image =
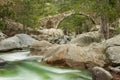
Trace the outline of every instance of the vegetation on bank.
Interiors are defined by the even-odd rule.
[[[74,10],[76,13],[80,11],[81,12],[88,14],[94,18],[95,19],[97,24],[100,24],[100,20],[104,21],[103,24],[104,22],[103,26],[106,26],[104,25],[109,24],[109,26],[117,27],[118,33],[120,30],[118,26],[119,25],[114,25],[117,23],[115,23],[120,17],[120,1],[118,0],[9,0],[4,0],[0,2],[0,29],[2,29],[5,27],[4,18],[10,18],[19,22],[23,24],[24,24],[25,27],[33,27],[31,28],[39,27],[40,25],[40,23],[38,21],[40,18],[61,13],[72,10]],[[74,15],[70,17],[61,22],[60,27],[64,27],[68,26],[70,30],[69,30],[70,32],[73,31],[74,28],[76,28],[76,30],[80,28],[79,34],[80,33],[86,31],[88,31],[88,27],[89,28],[92,26],[86,18],[80,15]],[[102,19],[101,17],[102,15]]]

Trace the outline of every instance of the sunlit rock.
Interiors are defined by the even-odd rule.
[[[103,36],[100,32],[96,31],[92,32],[89,32],[78,35],[77,36],[76,38],[72,39],[70,43],[77,44],[79,46],[87,46],[91,44],[91,43],[98,42],[98,43],[102,41],[103,40],[104,40]]]
[[[106,47],[119,46],[120,46],[120,35],[118,35],[105,41],[105,43],[104,43]]]
[[[43,55],[43,52],[46,51],[47,48],[51,46],[52,46],[52,44],[44,40],[42,41],[34,41],[30,47],[31,55]]]
[[[49,29],[38,30],[42,33],[42,34],[47,35],[54,37],[62,37],[64,34],[62,30],[61,29],[57,29],[51,28]]]
[[[111,64],[113,65],[117,65],[120,64],[120,35],[118,35],[105,41],[104,44],[106,48],[106,56]]]
[[[37,41],[28,35],[26,34],[18,34],[14,36],[3,40],[0,42],[0,51],[5,51],[15,49],[26,47],[28,47],[33,43],[31,42]]]
[[[20,41],[18,37],[14,36],[15,37],[12,37],[5,39],[0,42],[0,51],[4,51],[12,49],[19,48],[21,47],[20,42],[19,44]]]
[[[20,42],[19,41],[20,45],[24,46],[28,46],[33,45],[31,44],[35,41],[38,41],[36,40],[30,36],[26,34],[17,34],[14,36],[18,37]]]
[[[44,60],[42,61],[48,62],[46,63],[57,65],[61,65],[66,66],[66,65],[70,67],[76,68],[85,67],[89,68],[90,66],[94,67],[95,65],[104,66],[105,62],[105,57],[103,53],[104,53],[104,47],[102,45],[98,44],[93,44],[87,47],[81,47],[77,46],[74,44],[65,44],[63,45],[54,45],[50,47],[49,47],[43,51],[42,51],[44,58]],[[37,55],[39,55],[38,53]]]
[[[92,74],[93,80],[113,80],[113,76],[109,73],[111,72],[109,72],[104,69],[100,67],[94,67],[92,70]]]
[[[110,62],[110,63],[115,65],[116,64],[120,64],[120,46],[116,46],[112,47],[109,47],[106,51],[106,55]]]

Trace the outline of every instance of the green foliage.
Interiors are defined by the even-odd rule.
[[[0,30],[4,30],[3,29],[5,25],[4,21],[0,20]]]
[[[10,18],[14,18],[15,16],[15,12],[12,10],[13,2],[9,2],[9,1],[3,4],[0,4],[0,30],[2,30],[5,26],[4,18],[7,18],[5,17]]]
[[[96,9],[95,9],[93,5],[93,10],[97,12],[95,13],[98,13],[98,16],[100,14],[104,14],[108,20],[108,21],[112,23],[113,22],[118,18],[120,17],[120,5],[117,3],[120,3],[119,0],[103,0],[99,1],[96,1],[96,5],[95,3]]]
[[[17,16],[18,18],[16,20],[24,24],[25,26],[34,28],[39,26],[41,24],[38,22],[39,18],[44,17],[50,15],[56,14],[57,9],[53,1],[41,0],[23,0],[18,2],[18,0],[15,0],[16,4],[23,7],[22,11],[23,10],[24,11],[18,12],[17,11]]]
[[[14,18],[12,17],[16,16],[15,19],[23,24],[27,27],[31,27],[34,28],[39,26],[41,24],[37,21],[41,18],[46,16],[53,15],[60,13],[66,12],[67,11],[74,10],[75,12],[79,12],[79,11],[90,15],[93,16],[98,16],[95,18],[98,18],[99,14],[104,14],[106,18],[107,18],[110,23],[113,23],[116,19],[120,17],[120,1],[118,0],[13,0],[13,2],[7,2],[9,3],[2,5],[1,3],[0,6],[0,18],[8,17],[9,18]],[[83,24],[86,29],[85,24],[87,27],[88,23],[90,22],[85,22],[83,22],[87,20],[81,20],[83,19],[75,16],[74,16],[70,18],[72,19],[70,21],[68,17],[68,23],[67,21],[63,21],[61,24],[61,26],[69,26],[66,24],[72,25],[73,29],[71,28],[70,28],[72,32],[73,30],[74,28],[75,30],[75,26],[77,27],[82,25],[83,27]],[[4,23],[2,21],[0,24],[3,26]],[[14,8],[13,6],[14,4]],[[84,24],[82,23],[86,23]],[[86,24],[87,23],[87,25]]]
[[[75,14],[66,18],[60,23],[59,27],[63,29],[66,28],[67,28],[69,33],[78,32],[80,33],[89,31],[90,27],[91,29],[92,23],[88,18],[89,17],[82,16],[84,15]]]
[[[14,11],[12,9],[13,3],[12,2],[8,2],[4,4],[0,4],[0,18],[8,17],[9,18],[13,18],[15,15]]]

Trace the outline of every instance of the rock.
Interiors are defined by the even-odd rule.
[[[17,48],[20,48],[21,46],[19,42],[20,42],[18,37],[14,36],[15,37],[12,37],[5,39],[0,42],[0,51],[4,51]]]
[[[95,42],[100,42],[104,39],[101,33],[100,35],[100,32],[96,31],[95,31],[93,32],[89,32],[78,35],[76,38],[72,39],[70,43],[77,44],[79,46],[87,46],[92,43]]]
[[[112,80],[113,78],[113,77],[109,72],[104,69],[100,67],[94,67],[92,70],[92,74],[93,80]]]
[[[44,34],[40,35],[42,34],[38,35],[30,35],[37,40],[42,41],[43,40],[47,40],[48,42],[48,37],[50,36],[46,35],[42,35]]]
[[[3,40],[0,42],[0,51],[5,51],[15,49],[26,47],[28,47],[33,43],[31,42],[37,41],[28,35],[26,34],[18,34],[14,36]]]
[[[42,34],[38,35],[30,35],[37,40],[41,41],[44,40],[45,40],[53,44],[68,44],[66,43],[70,42],[71,39],[75,37],[71,36],[69,36],[65,35],[61,37],[52,37],[48,35],[42,35],[44,34],[40,35]]]
[[[95,64],[91,66],[93,66],[94,67],[95,65],[104,66],[105,62],[105,57],[103,53],[104,49],[102,45],[97,44],[93,44],[87,47],[81,47],[77,46],[74,44],[64,44],[60,45],[56,45],[49,47],[42,52],[44,56],[44,60],[42,60],[50,64],[60,65],[64,63],[65,67],[67,64],[67,66],[75,68],[86,67],[88,68],[92,65],[90,64]]]
[[[34,28],[27,27],[25,30],[26,33],[30,35],[37,35],[42,34],[40,33],[38,28],[36,29],[32,29]]]
[[[120,73],[115,73],[113,72],[111,73],[113,77],[113,80],[120,80]]]
[[[96,25],[92,27],[90,31],[100,31],[101,27],[100,25]]]
[[[110,65],[109,69],[110,68],[111,73],[113,76],[113,80],[120,80],[120,66],[115,67],[111,67]]]
[[[110,64],[113,65],[119,65],[120,63],[120,52],[119,54],[120,50],[120,35],[118,35],[114,37],[109,39],[102,43],[106,44],[105,45],[106,49],[106,56],[108,59]]]
[[[69,38],[65,37],[63,39],[59,39],[58,45],[59,44],[67,44],[65,43],[69,42]]]
[[[32,45],[33,42],[36,41],[35,39],[30,36],[26,34],[17,34],[14,36],[18,37],[20,42],[19,43],[23,46],[28,46]]]
[[[43,55],[44,49],[45,51],[48,47],[52,46],[52,44],[46,41],[35,41],[35,43],[34,41],[30,47],[31,55]]]
[[[8,36],[6,35],[1,32],[0,33],[0,41],[6,38]]]
[[[2,59],[0,59],[0,67],[6,65],[6,61],[5,61]]]
[[[106,48],[114,46],[120,46],[120,34],[116,36],[107,40],[106,40],[104,44],[105,44]]]
[[[70,41],[72,38],[72,36],[63,35],[65,36],[57,38],[52,38],[48,40],[50,43],[55,44],[67,44],[69,41],[70,43]]]
[[[111,72],[116,73],[120,73],[120,66],[114,67],[109,66],[109,70],[110,68]]]
[[[64,36],[64,34],[62,30],[61,29],[57,29],[51,28],[50,29],[46,29],[40,30],[41,33],[45,35],[48,35],[54,37],[60,37]]]
[[[120,63],[120,35],[118,35],[114,37],[109,39],[104,42],[106,49],[106,55],[108,59],[109,60],[111,65],[119,65]]]
[[[49,42],[54,44],[57,43],[58,44],[63,40],[64,36],[63,31],[61,29],[57,29],[51,28],[49,29],[45,29],[39,30],[40,34],[38,35],[32,35],[32,37],[34,37],[36,39],[42,41],[40,40],[45,40]],[[65,39],[63,43],[66,42]]]
[[[116,65],[120,64],[120,46],[115,46],[107,48],[106,53],[107,58],[109,59],[111,65],[112,64]],[[114,43],[114,42],[113,41],[113,43]]]
[[[19,34],[24,32],[24,28],[23,24],[22,24],[11,19],[5,18],[4,21],[5,21],[5,25],[6,25],[3,31],[7,36],[14,36],[15,34]]]

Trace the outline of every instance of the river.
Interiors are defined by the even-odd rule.
[[[41,63],[42,62],[38,62],[35,60],[33,60],[37,57],[37,58],[41,56],[34,56],[32,58],[27,56],[29,53],[29,51],[22,51],[24,52],[9,53],[5,54],[1,54],[0,57],[1,58],[7,61],[7,64],[3,65],[5,66],[0,66],[0,80],[92,80],[92,79],[91,75],[89,71],[83,69],[79,70],[77,70],[66,68],[55,67]]]

